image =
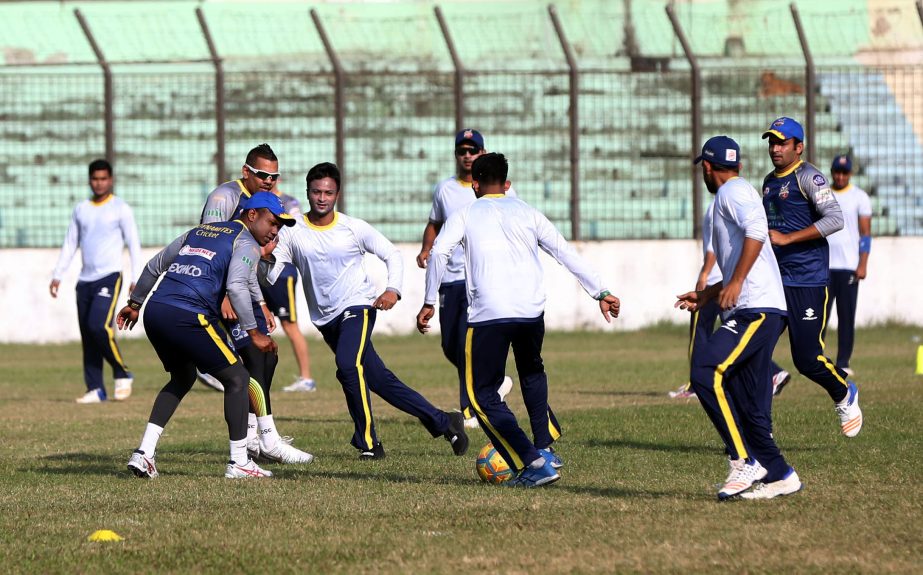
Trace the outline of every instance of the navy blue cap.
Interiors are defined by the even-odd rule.
[[[279,197],[270,192],[262,191],[254,194],[242,205],[243,210],[266,208],[279,219],[282,224],[286,226],[293,226],[295,223],[295,219],[287,213]]]
[[[852,172],[852,163],[850,157],[846,155],[839,155],[834,158],[831,167],[831,172]]]
[[[794,137],[800,141],[804,141],[804,131],[800,123],[788,117],[780,117],[774,121],[766,131],[762,135],[762,139],[766,139],[770,136],[775,136],[782,140],[787,140]]]
[[[468,128],[459,131],[455,138],[455,145],[457,146],[465,142],[469,142],[475,145],[480,149],[484,149],[484,140],[482,135],[476,130]]]
[[[709,139],[703,146],[701,155],[694,160],[695,165],[704,160],[712,164],[716,164],[728,167],[737,167],[740,163],[740,149],[738,144],[734,140],[727,136],[716,136]]]

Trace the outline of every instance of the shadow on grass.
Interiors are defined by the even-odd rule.
[[[40,458],[35,466],[21,469],[21,471],[29,471],[53,475],[95,475],[109,477],[120,477],[127,478],[131,476],[124,464],[120,465],[115,464],[111,455],[104,455],[92,453],[78,452],[49,455]],[[127,455],[124,461],[127,462]]]
[[[666,397],[665,393],[657,391],[628,391],[612,390],[608,391],[592,390],[577,390],[573,392],[579,395],[593,395],[604,396],[627,397]]]
[[[716,452],[715,447],[704,445],[690,445],[644,442],[636,440],[624,440],[620,439],[606,440],[602,440],[590,439],[583,443],[589,447],[611,449],[631,449],[647,451],[683,453],[703,453],[712,454]]]

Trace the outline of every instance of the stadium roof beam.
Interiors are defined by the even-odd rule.
[[[566,37],[564,29],[560,21],[556,8],[553,4],[548,4],[548,12],[566,59],[569,71],[569,112],[571,192],[570,207],[571,239],[577,241],[581,240],[580,225],[579,163],[579,73],[578,64],[572,48]]]
[[[74,14],[96,57],[104,75],[104,122],[105,144],[105,157],[110,163],[115,164],[114,149],[114,97],[113,80],[111,68],[94,37],[86,19],[78,8],[74,10]]]
[[[215,157],[216,171],[216,185],[220,185],[225,179],[225,137],[224,74],[223,63],[218,53],[202,9],[198,6],[195,10],[197,19],[208,48],[215,71],[215,107],[216,133],[215,137],[216,149]]]
[[[335,84],[334,88],[335,126],[335,147],[336,163],[342,173],[345,173],[345,138],[344,115],[345,111],[344,100],[344,73],[340,60],[328,36],[317,11],[312,8],[310,14],[332,66],[334,70]],[[337,205],[337,210],[347,214],[346,203],[346,198],[342,190],[343,186],[341,184]]]
[[[703,217],[702,194],[702,180],[697,173],[697,167],[691,162],[697,157],[699,148],[702,144],[702,91],[701,70],[697,59],[676,15],[672,4],[668,4],[665,8],[672,25],[675,34],[683,49],[691,69],[692,124],[692,144],[690,148],[690,163],[692,167],[693,197],[692,203],[693,207],[692,222],[693,238],[699,240],[702,236],[702,221]]]
[[[463,63],[457,51],[452,35],[440,6],[434,6],[434,12],[438,22],[444,39],[450,54],[455,72],[454,91],[454,98],[456,131],[464,129],[464,76],[466,71]]]

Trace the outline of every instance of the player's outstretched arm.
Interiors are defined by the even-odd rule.
[[[675,302],[674,307],[691,312],[694,312],[698,310],[719,293],[723,286],[723,282],[719,282],[703,290],[691,291],[677,296],[677,302]]]

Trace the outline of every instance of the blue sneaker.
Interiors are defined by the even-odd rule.
[[[552,447],[549,447],[545,449],[538,449],[538,453],[543,457],[544,457],[546,461],[550,463],[551,467],[556,470],[562,468],[564,464],[560,457],[556,453]]]
[[[514,487],[531,488],[546,485],[554,482],[561,478],[560,476],[551,465],[547,459],[544,465],[537,469],[529,467],[525,469],[515,478],[503,484],[509,487]]]

